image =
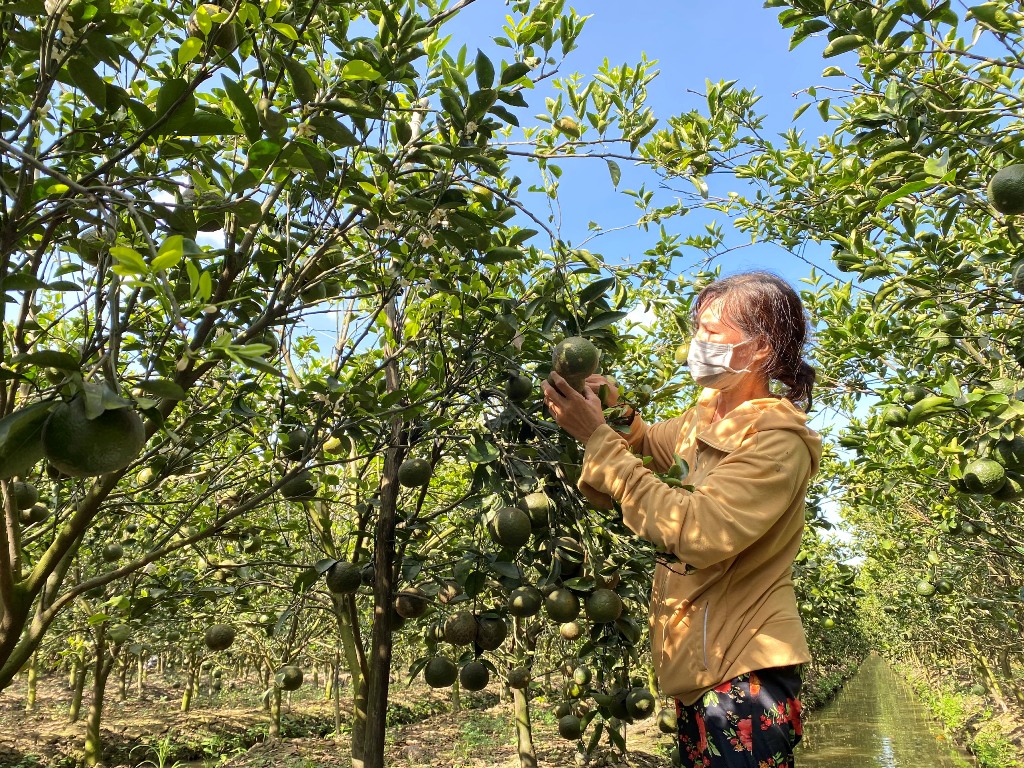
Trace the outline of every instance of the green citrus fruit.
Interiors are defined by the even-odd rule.
[[[1002,438],[995,443],[992,450],[992,458],[1008,469],[1017,470],[1024,468],[1024,436],[1018,435],[1014,435],[1011,439]]]
[[[530,376],[523,374],[517,374],[509,377],[506,386],[506,393],[510,400],[514,402],[522,402],[529,398],[533,391],[533,382]]]
[[[476,691],[483,690],[487,685],[489,681],[489,671],[485,665],[479,660],[473,660],[464,665],[459,674],[459,679],[461,687],[468,691]]]
[[[628,692],[626,699],[626,708],[628,716],[636,720],[645,719],[654,713],[656,706],[656,699],[647,688],[641,687],[636,687]]]
[[[921,385],[911,385],[904,389],[901,395],[903,402],[909,405],[913,405],[931,393],[928,389]]]
[[[527,513],[516,507],[505,506],[497,511],[490,522],[489,531],[492,538],[499,545],[513,550],[521,548],[529,540],[532,530],[530,518]]]
[[[508,684],[510,688],[519,689],[525,689],[529,687],[531,677],[529,670],[525,667],[520,666],[510,670],[507,677]]]
[[[1014,291],[1019,295],[1024,294],[1024,261],[1015,267],[1011,279],[1011,284]]]
[[[553,709],[554,716],[558,719],[572,713],[573,709],[573,706],[571,702],[563,701],[556,705]]]
[[[879,418],[884,425],[894,427],[898,427],[906,425],[908,412],[906,409],[898,405],[891,404],[883,407],[879,413]]]
[[[526,496],[523,500],[533,528],[536,529],[543,529],[548,527],[549,523],[549,513],[553,510],[553,505],[549,496],[542,492],[534,492]]]
[[[936,590],[936,586],[931,582],[927,580],[919,580],[915,587],[918,594],[922,596],[929,597],[935,594]]]
[[[999,490],[1005,482],[1006,477],[1005,470],[999,463],[991,459],[982,458],[973,460],[964,468],[963,477],[964,482],[969,492],[990,494]]]
[[[659,730],[663,733],[670,734],[678,734],[678,729],[677,716],[675,710],[669,707],[665,707],[660,710],[657,717],[657,722]]]
[[[144,423],[136,412],[127,408],[107,409],[93,419],[87,417],[84,397],[76,397],[72,401],[55,406],[41,431],[44,454],[49,462],[63,474],[76,477],[97,476],[122,469],[141,453],[146,441]]]
[[[948,595],[952,593],[954,588],[952,583],[946,579],[940,579],[935,582],[936,592],[943,595]]]
[[[299,666],[293,665],[287,665],[282,667],[277,671],[276,680],[279,686],[286,691],[293,691],[298,689],[302,684],[304,675],[302,670]]]
[[[507,607],[509,614],[518,617],[527,617],[535,615],[539,612],[543,604],[544,596],[537,588],[530,585],[523,585],[512,590],[508,598]]]
[[[993,498],[999,501],[1008,502],[1020,501],[1024,496],[1024,474],[1011,470],[1007,470],[1004,484],[999,490],[992,494]]]
[[[427,684],[434,688],[445,688],[453,685],[458,676],[458,669],[455,663],[446,657],[441,656],[437,656],[430,659],[424,669],[424,679]]]
[[[404,618],[409,619],[414,619],[422,617],[429,607],[429,599],[425,593],[419,588],[415,586],[408,586],[397,594],[395,600],[395,609],[398,614]]]
[[[223,19],[219,22],[210,21],[209,36],[201,29],[208,22],[199,18],[200,12],[206,17],[218,17],[218,15],[226,17],[228,10],[212,3],[204,3],[199,5],[188,21],[187,30],[190,37],[206,40],[212,45],[230,50],[234,49],[238,43],[238,32],[234,23],[227,23]]]
[[[477,629],[475,641],[478,646],[485,650],[494,650],[501,646],[508,634],[508,626],[501,617],[484,615],[477,618]]]
[[[553,351],[552,362],[552,369],[562,377],[579,392],[583,393],[586,378],[597,370],[600,358],[600,352],[590,341],[581,337],[573,336],[564,339],[556,345]]]
[[[585,611],[589,620],[595,623],[608,623],[613,622],[621,616],[623,606],[621,598],[612,589],[599,588],[587,596],[585,603]]]
[[[569,621],[568,622],[562,623],[559,628],[559,633],[562,638],[569,641],[577,640],[583,634],[583,628],[577,621]]]
[[[1009,215],[1024,213],[1024,165],[1014,164],[1002,168],[993,175],[989,182],[987,189],[988,200],[994,209],[1001,213]]]
[[[235,629],[229,625],[221,624],[215,624],[206,628],[204,635],[204,640],[207,647],[211,650],[218,651],[225,650],[231,646],[234,641],[236,634]]]
[[[398,480],[400,484],[406,487],[421,487],[428,484],[431,477],[432,471],[430,463],[422,458],[411,458],[404,461],[400,466],[398,472]]]
[[[444,636],[446,641],[457,646],[468,645],[474,642],[477,632],[477,621],[473,613],[469,611],[459,611],[448,618],[444,626]]]
[[[38,492],[35,486],[31,483],[20,481],[13,481],[8,486],[8,491],[13,498],[14,504],[17,510],[26,510],[32,507],[39,500]]]
[[[361,584],[361,567],[354,563],[343,561],[337,561],[325,574],[326,585],[331,592],[339,594],[346,594],[355,592]]]
[[[49,518],[50,510],[45,504],[37,503],[32,506],[28,511],[28,521],[33,524],[43,522]]]
[[[975,683],[969,691],[974,695],[979,696],[983,696],[987,694],[987,689],[984,684],[980,683]]]
[[[573,681],[580,686],[586,686],[592,681],[592,672],[588,667],[580,666],[573,670]]]
[[[834,628],[836,624],[834,620],[830,617],[822,621],[822,626],[826,629],[830,629]]]
[[[545,599],[545,609],[548,616],[554,621],[561,623],[570,622],[576,619],[580,611],[580,602],[575,593],[565,588],[559,588],[552,591]]]
[[[558,729],[559,733],[564,739],[571,740],[578,740],[581,736],[583,731],[581,719],[572,714],[567,714],[559,719],[558,724]]]
[[[288,431],[281,436],[281,444],[280,442],[281,455],[288,460],[297,460],[301,458],[306,451],[310,441],[310,437],[306,429],[302,427],[298,427]]]
[[[123,557],[124,551],[120,543],[114,542],[110,542],[103,547],[101,554],[103,559],[109,562],[116,562]]]
[[[282,484],[279,490],[281,494],[285,499],[293,501],[303,501],[315,498],[317,491],[316,485],[314,484],[312,476],[307,470],[303,470]]]

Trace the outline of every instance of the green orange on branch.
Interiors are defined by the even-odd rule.
[[[45,457],[61,473],[75,477],[97,476],[122,469],[138,456],[146,442],[145,429],[142,421],[136,412],[128,408],[105,409],[93,418],[88,414],[85,398],[80,396],[54,407],[42,430],[42,444]]]
[[[561,376],[575,389],[580,393],[584,392],[586,378],[597,371],[600,360],[600,351],[587,339],[576,336],[564,338],[553,350],[552,361],[552,370]]]
[[[1024,164],[1014,164],[1003,167],[993,175],[989,182],[987,189],[988,201],[996,211],[1006,215],[1013,215],[1024,213]]]
[[[430,463],[425,459],[416,457],[405,460],[399,467],[397,475],[398,482],[403,486],[411,488],[424,486],[428,484],[431,478],[432,470]]]

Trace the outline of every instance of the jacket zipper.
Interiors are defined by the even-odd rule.
[[[703,623],[703,653],[704,669],[708,670],[707,655],[707,647],[706,643],[707,635],[707,626],[709,610],[709,603],[706,603],[705,608],[705,613]]]

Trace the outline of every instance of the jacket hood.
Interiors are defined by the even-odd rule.
[[[718,450],[731,452],[737,448],[745,438],[754,432],[776,429],[787,429],[798,433],[806,445],[812,461],[812,475],[818,471],[822,449],[821,436],[807,426],[808,415],[786,398],[758,398],[744,402],[719,421],[712,423],[718,390],[705,389],[698,401],[698,440]]]

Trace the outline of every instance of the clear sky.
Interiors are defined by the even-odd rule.
[[[626,3],[606,0],[575,5],[580,15],[591,15],[579,40],[579,47],[571,53],[559,74],[593,74],[606,57],[612,65],[637,62],[644,53],[661,73],[649,88],[649,104],[660,119],[701,106],[702,100],[690,92],[703,93],[706,79],[714,81],[736,79],[740,85],[761,94],[760,112],[766,116],[766,133],[777,134],[790,128],[794,111],[807,97],[797,97],[796,92],[820,82],[823,67],[836,62],[821,59],[825,39],[811,39],[789,52],[789,32],[780,27],[774,9],[764,9],[759,1],[739,0],[711,3],[670,0],[635,0]],[[561,197],[563,236],[578,244],[586,235],[587,222],[594,220],[606,228],[630,224],[637,216],[632,200],[613,190],[604,161],[570,160],[562,163]],[[510,50],[495,46],[491,39],[500,29],[509,8],[500,0],[476,0],[445,27],[455,43],[465,42],[471,57],[479,47],[495,60],[509,56]],[[809,266],[772,245],[758,245],[729,253],[721,262],[726,273],[755,267],[772,268],[794,283],[809,272]],[[635,230],[600,237],[590,248],[616,263],[638,259],[655,237]],[[690,214],[668,224],[671,232],[701,234],[712,216]],[[532,116],[543,109],[543,97],[551,93],[546,83],[527,95],[531,108],[517,110],[523,125],[536,124]],[[644,180],[649,189],[658,185],[656,176],[624,168],[619,189],[638,186]],[[801,125],[816,133],[825,127],[812,108],[801,119]],[[695,250],[676,264],[683,273],[702,256]],[[721,180],[718,192],[738,187],[739,182]],[[718,214],[718,222],[727,227],[729,222]],[[736,242],[750,242],[744,234]]]

